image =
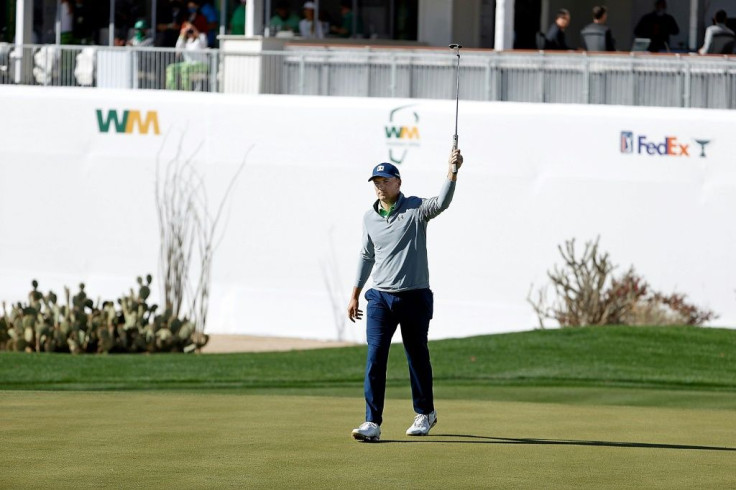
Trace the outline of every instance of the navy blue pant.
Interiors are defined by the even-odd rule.
[[[391,340],[399,324],[408,363],[414,410],[421,414],[430,414],[433,410],[432,370],[427,342],[429,323],[433,314],[433,294],[429,288],[395,293],[391,293],[368,289],[364,295],[367,302],[367,338],[368,348],[364,387],[366,403],[366,420],[381,425],[384,406],[387,365]]]

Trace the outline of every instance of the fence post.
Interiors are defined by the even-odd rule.
[[[131,66],[130,73],[130,87],[134,90],[138,90],[138,56],[139,50],[130,46],[126,46],[125,49],[127,49],[129,54],[130,54],[129,58]]]
[[[683,87],[682,102],[682,107],[689,108],[691,104],[691,75],[692,77],[691,69],[691,65],[689,61],[685,59],[685,70]]]
[[[217,80],[218,76],[219,58],[220,51],[221,50],[217,49],[209,56],[210,60],[210,92],[219,92],[218,87]]]
[[[50,70],[49,67],[48,59],[49,55],[50,49],[48,45],[44,51],[44,65],[42,73],[43,73],[43,85],[46,86],[49,84],[49,80],[53,75],[54,70],[53,61]],[[55,52],[52,56],[56,56]],[[54,48],[57,49],[58,45]]]
[[[538,56],[540,61],[539,69],[540,75],[540,86],[538,87],[539,91],[538,96],[538,102],[542,102],[542,103],[546,101],[545,92],[546,83],[545,76],[546,78],[544,63],[544,52],[540,51]]]
[[[591,104],[590,96],[591,90],[590,85],[591,81],[590,70],[590,59],[588,56],[587,52],[583,52],[584,60],[584,75],[583,100],[585,104]]]
[[[390,97],[395,98],[396,96],[397,73],[396,56],[392,51],[391,56],[390,82]]]
[[[489,56],[485,68],[485,86],[486,100],[488,101],[492,100],[491,97],[491,75],[492,57]]]
[[[299,68],[299,83],[298,81],[299,93],[300,95],[304,95],[305,77],[305,57],[304,52],[300,53]]]
[[[637,89],[638,85],[638,81],[636,77],[635,68],[635,61],[636,59],[633,51],[630,55],[631,63],[630,67],[631,77],[631,105],[634,106],[639,105],[637,98],[638,91]]]

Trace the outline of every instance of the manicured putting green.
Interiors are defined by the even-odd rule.
[[[0,391],[0,487],[90,488],[121,487],[210,488],[466,488],[470,487],[533,488],[732,488],[736,486],[736,416],[733,410],[588,405],[453,399],[438,399],[439,422],[428,438],[410,438],[403,434],[413,417],[409,398],[388,399],[381,444],[358,443],[350,439],[350,429],[362,421],[363,401],[359,397],[297,396],[163,392],[56,392]]]

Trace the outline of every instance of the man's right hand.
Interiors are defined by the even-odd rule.
[[[356,319],[360,320],[362,319],[363,311],[359,309],[359,299],[354,297],[350,300],[347,311],[349,320],[354,323]]]

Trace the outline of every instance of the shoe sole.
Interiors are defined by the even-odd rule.
[[[380,439],[380,435],[378,436],[367,436],[361,433],[357,432],[353,432],[352,435],[353,439],[363,442],[378,442]]]
[[[429,434],[429,430],[430,430],[437,424],[438,418],[435,418],[434,422],[433,423],[430,427],[428,431],[425,433],[411,433],[407,431],[406,434],[406,435],[411,436],[426,436]]]

